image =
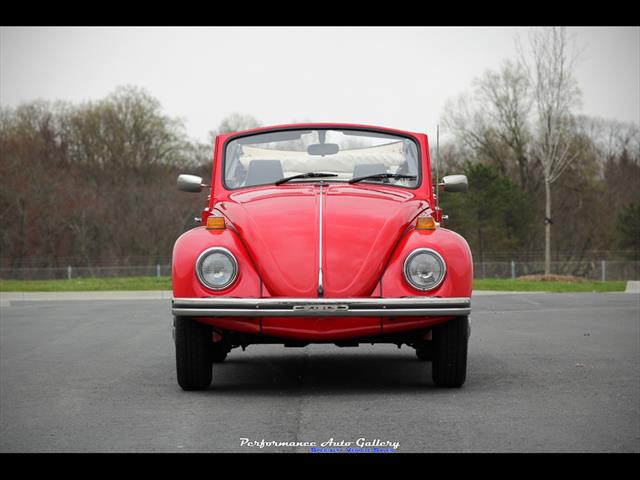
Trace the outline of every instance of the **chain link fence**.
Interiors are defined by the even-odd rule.
[[[47,266],[43,259],[29,259],[28,261],[14,262],[12,267],[8,262],[0,262],[0,279],[23,280],[41,280],[138,276],[143,277],[171,276],[171,262],[169,258],[156,259],[130,259],[126,262],[109,259],[99,259],[89,262],[69,257],[65,263],[57,259],[57,266]],[[597,259],[579,261],[551,262],[551,274],[571,275],[591,280],[605,281],[610,280],[640,280],[640,261],[626,260]],[[501,260],[497,261],[474,262],[474,277],[480,279],[513,279],[527,275],[544,274],[544,261],[533,261]]]
[[[23,280],[43,280],[89,278],[120,277],[158,277],[171,275],[171,257],[164,256],[148,257],[137,257],[133,256],[125,258],[103,257],[90,258],[82,257],[59,257],[54,259],[45,257],[37,257],[18,259],[0,258],[0,279]]]
[[[590,260],[592,261],[568,262],[551,262],[551,273],[558,275],[570,275],[590,280],[605,281],[620,280],[627,281],[640,279],[640,261],[624,260]],[[474,278],[483,279],[515,279],[522,276],[544,274],[544,261],[527,262],[509,261],[500,261],[498,262],[474,262]]]
[[[44,280],[63,279],[92,278],[119,277],[158,277],[171,275],[171,264],[155,264],[157,265],[137,266],[77,266],[69,265],[65,267],[33,267],[11,268],[0,268],[0,279],[23,280]]]

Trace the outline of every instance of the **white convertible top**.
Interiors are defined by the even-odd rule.
[[[364,164],[382,164],[388,167],[400,166],[406,160],[403,151],[403,141],[378,146],[341,150],[337,154],[322,156],[316,156],[310,155],[305,151],[277,150],[257,147],[249,145],[243,145],[240,160],[246,167],[251,160],[281,160],[283,170],[288,173],[316,171],[341,172],[351,174],[355,165]]]

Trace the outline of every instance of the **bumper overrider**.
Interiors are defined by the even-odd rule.
[[[255,298],[210,297],[208,298],[173,298],[172,303],[172,314],[178,316],[227,317],[384,317],[409,316],[465,316],[470,314],[470,297],[452,298],[420,297],[385,298]]]

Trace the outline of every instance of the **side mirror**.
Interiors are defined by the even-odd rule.
[[[438,186],[443,188],[444,191],[449,192],[461,192],[463,193],[468,191],[468,181],[466,175],[449,175],[442,178],[442,182]]]
[[[177,189],[186,192],[193,192],[197,193],[202,191],[203,187],[208,186],[203,184],[203,179],[199,176],[184,174],[180,174],[177,179]]]

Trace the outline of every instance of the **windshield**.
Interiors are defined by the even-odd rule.
[[[240,137],[227,143],[223,162],[225,186],[230,189],[260,185],[275,184],[278,180],[297,175],[320,172],[334,175],[329,177],[303,178],[293,179],[284,185],[302,181],[347,182],[352,179],[374,175],[380,176],[362,180],[362,183],[387,184],[415,189],[420,183],[420,166],[417,144],[407,137],[372,131],[333,128],[307,129],[275,131]],[[399,175],[399,179],[390,176]]]

